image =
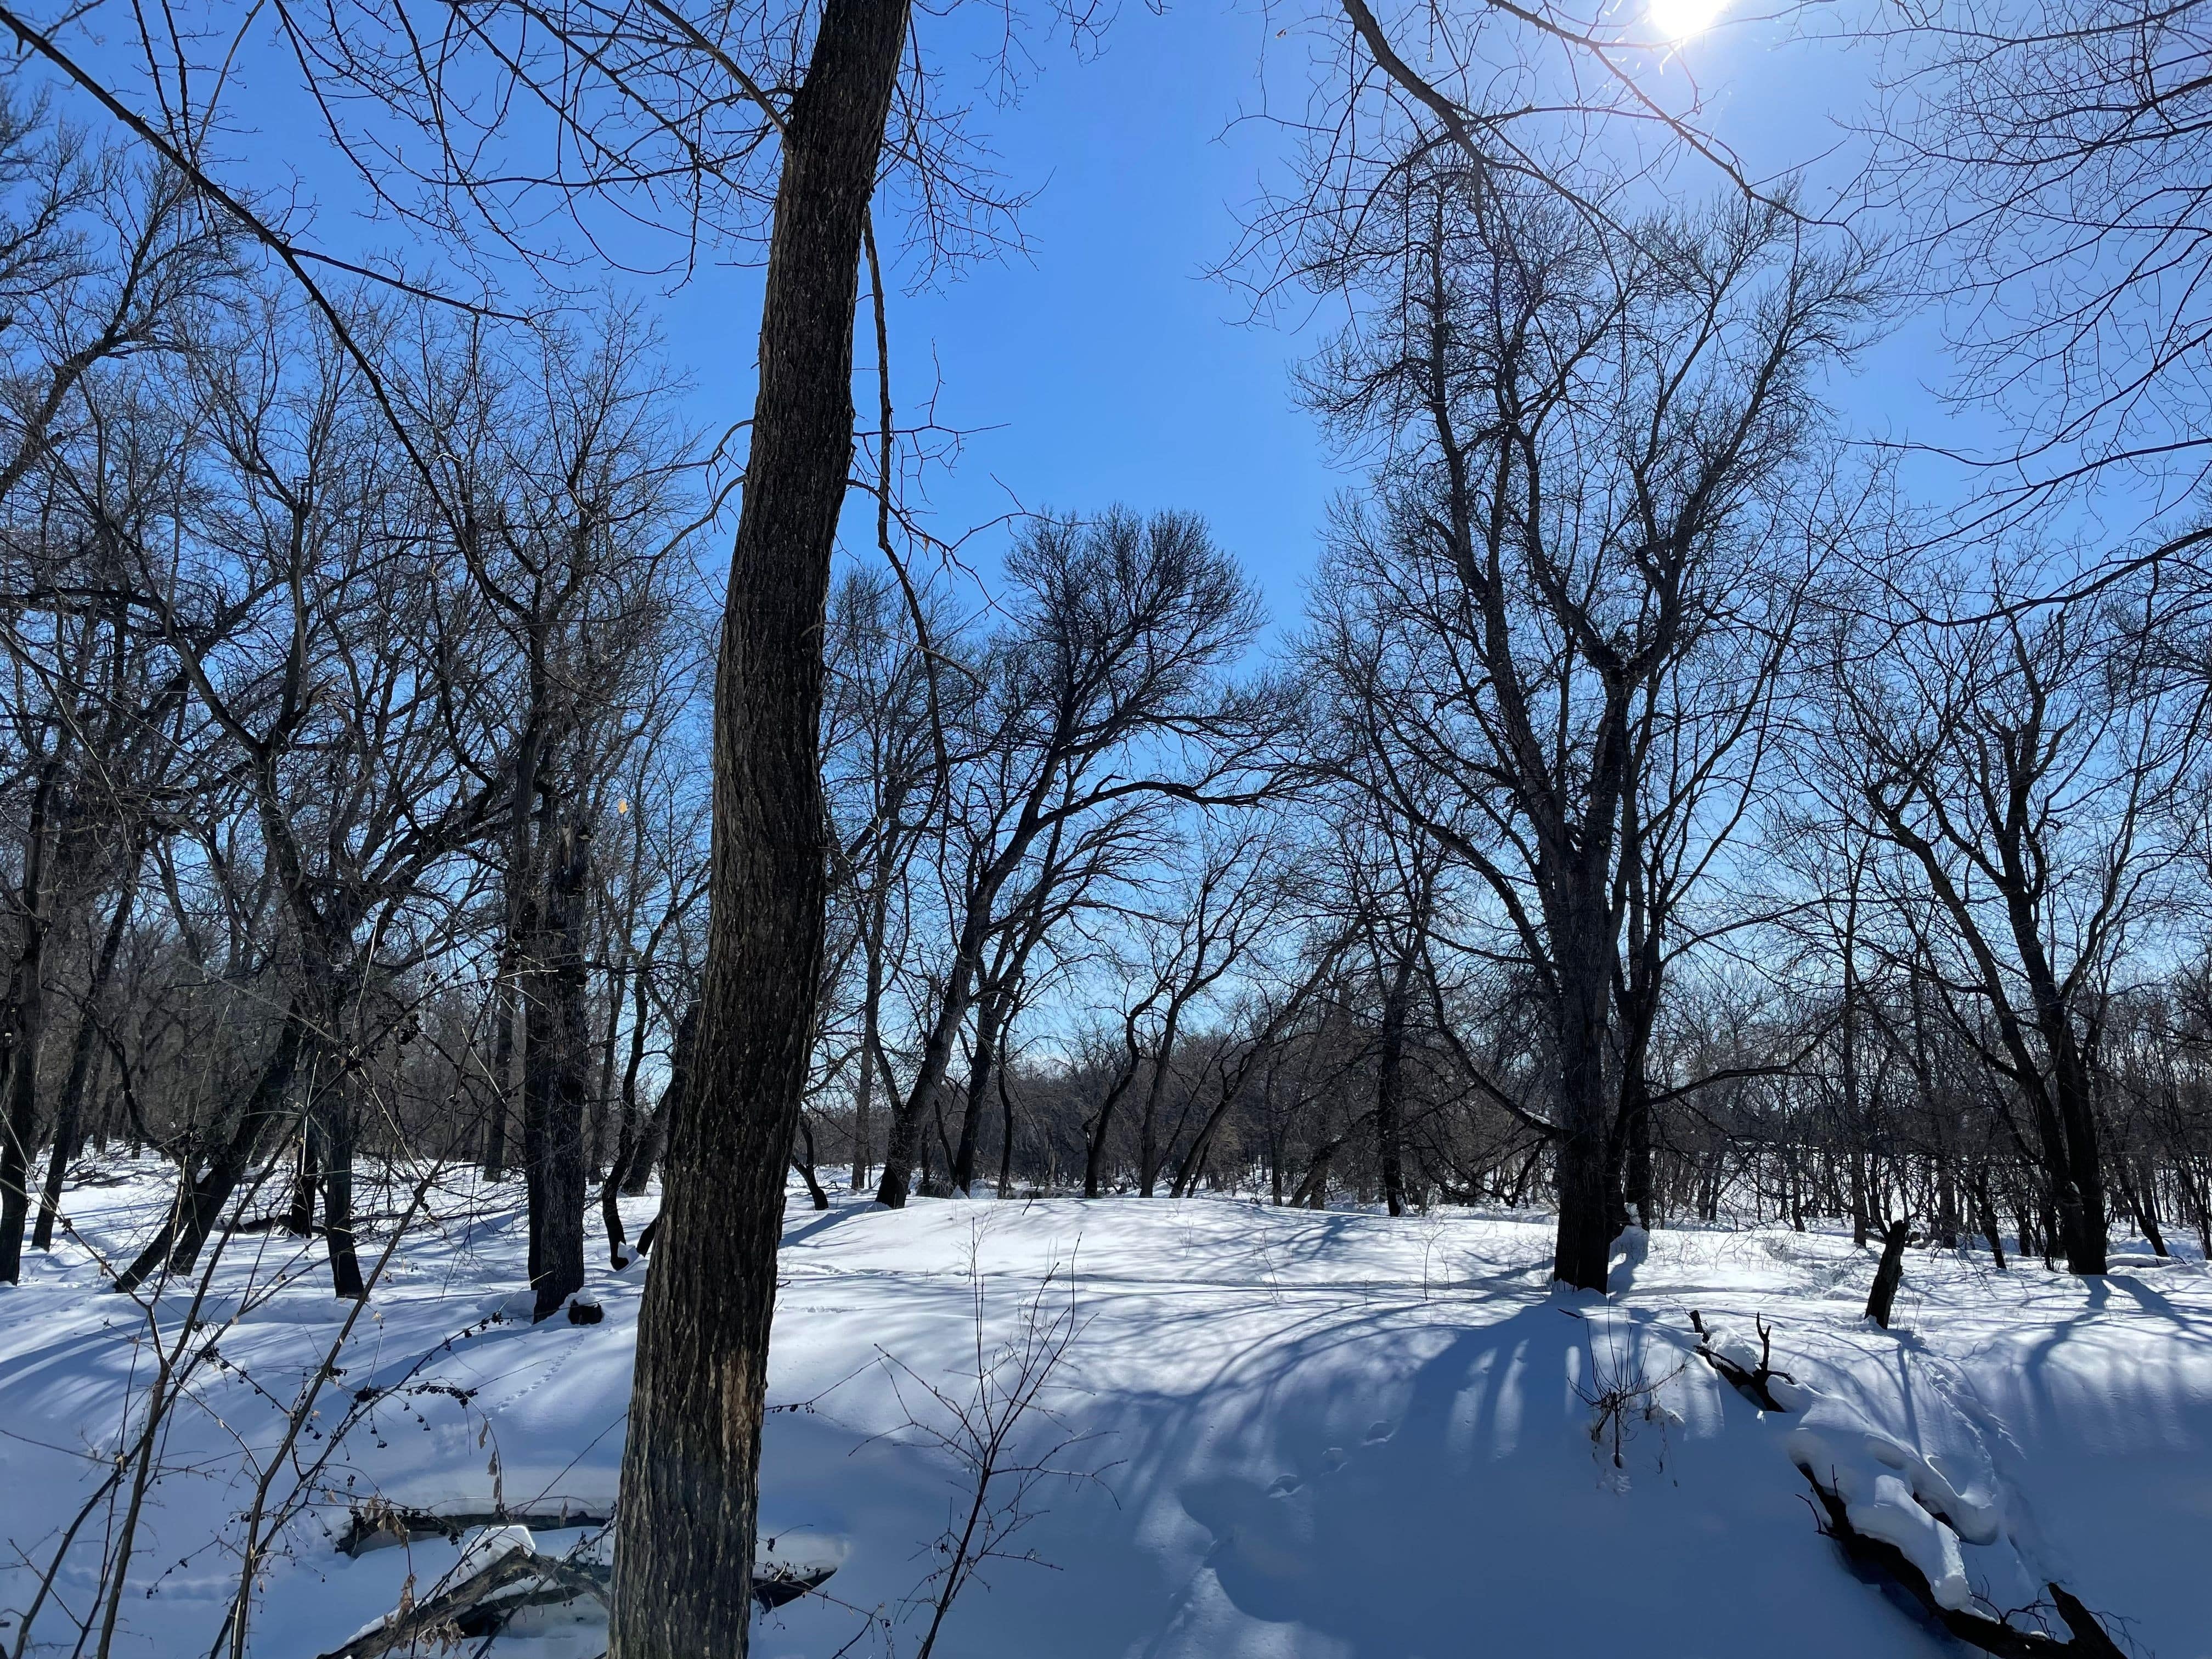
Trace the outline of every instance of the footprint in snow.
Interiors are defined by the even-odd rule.
[[[1364,1437],[1367,1443],[1374,1443],[1385,1441],[1391,1437],[1392,1431],[1389,1422],[1378,1420],[1370,1425]]]
[[[1326,1472],[1334,1473],[1342,1469],[1349,1461],[1348,1455],[1342,1449],[1332,1447],[1326,1449],[1322,1455],[1322,1464]]]
[[[1286,1473],[1278,1476],[1268,1490],[1272,1495],[1286,1495],[1296,1492],[1304,1485],[1299,1477],[1293,1474]]]

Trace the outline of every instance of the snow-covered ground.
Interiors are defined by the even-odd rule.
[[[1620,1266],[1611,1297],[1563,1297],[1547,1285],[1550,1231],[1539,1217],[1291,1212],[1222,1200],[846,1204],[817,1215],[799,1199],[788,1215],[772,1377],[762,1518],[779,1559],[840,1565],[823,1589],[760,1620],[754,1650],[765,1656],[915,1653],[929,1611],[917,1595],[970,1499],[952,1407],[974,1406],[975,1372],[1012,1338],[1058,1361],[1007,1462],[1048,1470],[1021,1490],[1024,1524],[952,1605],[936,1651],[965,1659],[1060,1655],[1259,1659],[1633,1653],[1657,1659],[1851,1658],[1963,1653],[1897,1591],[1858,1577],[1817,1524],[1795,1456],[1822,1459],[1863,1515],[1935,1564],[1939,1594],[2004,1610],[2064,1583],[2142,1655],[2212,1659],[2212,1280],[2201,1265],[2136,1256],[2096,1283],[1971,1254],[1911,1252],[1893,1331],[1860,1320],[1874,1258],[1831,1234],[1664,1230]],[[278,1532],[250,1644],[265,1659],[313,1659],[451,1571],[459,1547],[434,1540],[343,1556],[332,1545],[355,1504],[603,1507],[613,1496],[641,1277],[593,1267],[603,1322],[528,1324],[519,1187],[441,1194],[436,1224],[404,1244],[338,1361],[343,1368],[291,1467],[323,1460],[313,1503]],[[202,1316],[218,1350],[167,1426],[113,1654],[204,1656],[236,1585],[240,1519],[299,1386],[341,1328],[319,1260],[278,1234],[234,1237]],[[101,1288],[88,1250],[71,1243],[0,1297],[0,1654],[64,1528],[106,1473],[151,1359],[144,1312]],[[1765,1418],[1693,1355],[1691,1309],[1739,1340],[1763,1314],[1801,1409]],[[31,1652],[76,1652],[111,1519],[96,1508],[37,1621]],[[126,1255],[166,1188],[150,1164],[73,1201],[83,1239]],[[554,1612],[497,1639],[493,1659],[588,1659],[604,1647],[604,1625]],[[986,1520],[1005,1526],[1019,1474],[996,1481]],[[159,1310],[172,1337],[188,1297],[177,1291]],[[564,1549],[584,1534],[541,1530],[537,1548]]]

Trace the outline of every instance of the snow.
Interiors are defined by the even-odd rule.
[[[916,1202],[894,1213],[855,1199],[816,1214],[800,1195],[788,1214],[763,1470],[762,1564],[836,1576],[756,1624],[764,1659],[914,1650],[942,1536],[966,1508],[952,1407],[972,1402],[979,1351],[1067,1316],[1066,1352],[1015,1448],[1043,1471],[1023,1495],[1028,1518],[953,1606],[939,1651],[968,1659],[1141,1655],[1158,1659],[1416,1659],[1480,1650],[1559,1656],[1626,1649],[1668,1659],[1932,1659],[1960,1650],[1898,1595],[1859,1576],[1817,1528],[1800,1463],[1842,1492],[1852,1521],[1920,1561],[1948,1604],[1990,1614],[2035,1603],[2056,1578],[2157,1659],[2212,1659],[2203,1564],[2212,1544],[2212,1279],[2193,1259],[2081,1282],[2029,1262],[1997,1274],[1982,1254],[1912,1252],[1891,1331],[1859,1318],[1875,1259],[1836,1234],[1664,1229],[1622,1243],[1609,1295],[1561,1295],[1548,1283],[1549,1223],[1539,1215],[1285,1212],[1225,1199]],[[567,1553],[597,1534],[550,1524],[341,1555],[332,1547],[353,1504],[599,1512],[613,1499],[643,1267],[612,1272],[598,1242],[584,1297],[605,1307],[602,1323],[528,1325],[520,1188],[455,1180],[359,1321],[297,1463],[328,1455],[312,1504],[278,1529],[252,1639],[264,1659],[312,1659],[454,1573],[466,1549]],[[205,1655],[235,1586],[237,1522],[294,1395],[340,1330],[319,1261],[279,1234],[234,1238],[204,1315],[223,1363],[200,1368],[167,1435],[115,1654]],[[149,1371],[149,1316],[100,1285],[86,1245],[69,1243],[0,1297],[0,1606],[23,1607],[53,1544],[100,1479]],[[167,1190],[152,1164],[73,1198],[82,1237],[111,1256],[126,1251]],[[1755,1364],[1755,1316],[1768,1322],[1786,1413],[1761,1413],[1697,1358],[1689,1310]],[[490,1659],[593,1659],[605,1641],[597,1613],[550,1609],[496,1642]],[[72,1553],[31,1650],[67,1652],[93,1591],[98,1542]],[[169,1294],[152,1317],[172,1340],[190,1298]],[[333,1442],[360,1389],[380,1391]],[[633,1237],[654,1205],[625,1206]]]

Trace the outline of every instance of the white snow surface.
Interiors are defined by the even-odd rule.
[[[1800,1462],[1840,1483],[1854,1521],[1913,1553],[1947,1602],[1988,1613],[2028,1606],[2057,1578],[2156,1659],[2212,1659],[2212,1279],[2199,1262],[2134,1260],[2094,1282],[1972,1253],[1912,1252],[1891,1331],[1860,1319],[1875,1257],[1833,1233],[1667,1229],[1626,1241],[1609,1295],[1564,1295],[1550,1286],[1547,1218],[1451,1211],[1415,1218],[1278,1210],[1224,1198],[933,1201],[890,1213],[856,1199],[816,1214],[799,1194],[787,1212],[770,1385],[763,1471],[761,1559],[797,1571],[836,1566],[825,1589],[757,1620],[754,1651],[766,1659],[914,1652],[929,1610],[915,1597],[971,1490],[939,1442],[964,1367],[1012,1334],[1048,1273],[1048,1317],[1073,1292],[1077,1328],[1042,1406],[1012,1437],[1017,1456],[1064,1472],[1029,1489],[1030,1521],[952,1607],[937,1650],[949,1659],[1434,1659],[1476,1652],[1683,1659],[1927,1659],[1964,1652],[1897,1592],[1859,1576],[1817,1528]],[[595,1233],[587,1297],[605,1308],[600,1324],[527,1323],[520,1188],[462,1178],[436,1200],[436,1224],[405,1242],[346,1346],[295,1465],[326,1457],[313,1502],[277,1533],[251,1632],[262,1659],[311,1659],[450,1577],[466,1550],[604,1548],[578,1528],[336,1553],[351,1504],[595,1511],[613,1499],[643,1268],[614,1272]],[[212,1645],[236,1583],[238,1522],[291,1402],[343,1324],[319,1255],[278,1233],[232,1238],[201,1316],[219,1350],[168,1426],[113,1653],[198,1659]],[[149,1370],[148,1313],[103,1288],[92,1252],[128,1256],[168,1188],[150,1161],[70,1197],[76,1233],[0,1298],[0,1653],[70,1519],[105,1473]],[[1695,1357],[1691,1308],[1729,1341],[1765,1318],[1793,1412],[1763,1415]],[[595,1659],[605,1621],[584,1606],[537,1613],[493,1645],[490,1659]],[[94,1516],[40,1616],[31,1653],[68,1653],[92,1596],[104,1520]],[[163,1296],[153,1317],[173,1337],[190,1297]],[[381,1392],[334,1441],[359,1389]],[[365,1180],[364,1210],[397,1207]],[[655,1205],[625,1205],[632,1237]]]

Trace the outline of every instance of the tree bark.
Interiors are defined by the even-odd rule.
[[[959,1140],[952,1163],[951,1182],[957,1193],[971,1195],[982,1112],[1000,1064],[999,1046],[1012,997],[1005,991],[995,989],[983,999],[979,1009],[975,1048],[963,1106]]]
[[[1903,1255],[1911,1234],[1908,1219],[1901,1218],[1889,1224],[1885,1238],[1884,1247],[1864,1315],[1886,1329],[1890,1322],[1894,1298],[1901,1280]]]
[[[57,1116],[48,1168],[33,1237],[34,1249],[50,1249],[67,1169],[80,1146],[82,1103],[97,1058],[98,1008],[113,974],[127,931],[136,893],[135,871],[120,894],[93,964]]]
[[[353,1214],[353,1180],[356,1128],[353,1095],[357,1081],[349,1072],[336,1078],[321,1091],[322,1098],[312,1108],[311,1121],[320,1123],[323,1148],[322,1188],[325,1223],[325,1236],[335,1297],[358,1300],[368,1294],[358,1259]]]
[[[528,951],[525,1084],[529,1261],[534,1321],[556,1311],[584,1283],[583,1219],[586,1203],[585,1133],[590,1039],[582,933],[585,885],[589,869],[589,835],[571,823],[559,827],[545,848],[541,924],[532,932]]]
[[[61,761],[57,756],[42,767],[32,798],[26,835],[22,884],[17,899],[21,934],[0,1034],[0,1075],[5,1078],[6,1112],[0,1130],[0,1284],[19,1281],[24,1228],[29,1208],[28,1172],[38,1135],[37,1072],[45,1020],[45,951],[52,921],[46,909],[47,866],[53,838],[51,826],[61,781]]]
[[[760,1435],[786,1163],[805,1079],[823,953],[826,846],[817,744],[823,671],[822,635],[835,535],[848,478],[854,417],[851,386],[860,246],[908,24],[908,0],[830,0],[819,23],[805,82],[789,106],[760,339],[758,389],[717,670],[708,950],[696,1079],[677,1103],[666,1166],[665,1231],[644,1294],[620,1495],[611,1659],[742,1659],[747,1651]]]
[[[1390,1216],[1403,1216],[1406,1209],[1402,1155],[1403,1105],[1406,1036],[1416,951],[1410,942],[1395,968],[1385,994],[1382,1015],[1376,1105],[1378,1164],[1384,1200]]]
[[[869,941],[867,973],[860,1060],[861,1075],[856,1092],[850,1190],[856,1194],[865,1191],[871,1163],[871,1112],[878,1063],[878,1027],[881,987],[880,953],[873,939]]]
[[[1605,1054],[1608,1036],[1610,943],[1602,940],[1590,951],[1560,951],[1558,973],[1562,983],[1557,1003],[1557,1039],[1561,1064],[1559,1133],[1556,1140],[1558,1214],[1553,1272],[1555,1279],[1573,1288],[1602,1291],[1606,1289],[1613,1237],[1611,1133],[1613,1102],[1607,1085]],[[1583,955],[1597,956],[1594,963],[1577,959]]]
[[[483,1172],[487,1182],[498,1182],[506,1174],[507,1131],[515,1032],[518,1013],[514,982],[515,965],[511,951],[502,951],[493,1000],[492,1098],[486,1125]]]
[[[311,1114],[302,1122],[290,1207],[287,1220],[287,1231],[296,1237],[306,1237],[313,1232],[315,1197],[321,1183],[322,1157],[320,1128]]]

